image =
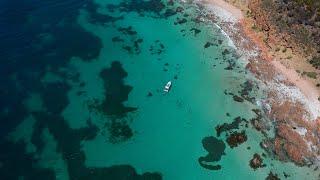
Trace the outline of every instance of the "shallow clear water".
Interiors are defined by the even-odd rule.
[[[0,171],[8,180],[23,177],[30,179],[160,179],[265,179],[271,171],[284,179],[284,172],[290,175],[290,179],[316,179],[315,174],[311,169],[297,167],[291,163],[282,163],[267,156],[263,157],[266,167],[253,170],[248,164],[254,153],[266,153],[258,146],[263,136],[251,127],[249,122],[243,121],[239,128],[224,132],[218,137],[215,127],[224,123],[231,123],[238,116],[247,120],[256,117],[252,109],[257,109],[256,103],[263,95],[258,83],[250,73],[245,70],[245,63],[236,53],[235,49],[229,46],[228,38],[213,24],[196,21],[199,12],[196,6],[177,2],[172,5],[158,1],[127,1],[126,5],[118,1],[105,0],[87,1],[80,3],[56,0],[51,6],[47,4],[38,6],[48,6],[55,9],[53,13],[60,14],[53,20],[37,17],[37,6],[25,8],[27,16],[19,19],[24,20],[22,33],[29,33],[33,42],[27,46],[28,51],[21,53],[22,57],[14,57],[2,53],[8,63],[3,63],[3,69],[11,69],[2,73],[9,81],[2,83],[6,88],[1,98],[5,99],[1,105],[1,117],[6,126],[2,128],[5,139],[1,143],[3,147]],[[247,141],[232,149],[226,141],[231,132],[241,132],[246,131]],[[253,90],[247,90],[248,97],[255,97],[251,101],[243,96],[244,84],[249,80],[253,85]],[[170,80],[173,84],[169,93],[163,93],[164,85]],[[25,48],[12,43],[15,48],[20,50]],[[241,98],[243,102],[235,102],[235,97]],[[177,11],[176,7],[182,7],[183,11]],[[61,17],[61,12],[70,12]],[[7,124],[9,118],[15,120]],[[9,166],[20,163],[18,167]],[[14,67],[13,62],[20,65]],[[216,166],[216,170],[209,169]]]

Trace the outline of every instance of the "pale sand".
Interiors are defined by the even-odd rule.
[[[310,112],[313,120],[320,116],[320,101],[318,101],[318,97],[320,97],[320,93],[316,87],[308,80],[301,77],[299,75],[294,69],[290,69],[281,64],[278,60],[272,59],[271,63],[275,68],[275,70],[287,78],[287,80],[293,84],[302,92],[305,97],[304,102]],[[242,11],[238,8],[228,3],[223,0],[200,0],[201,3],[209,4],[213,7],[220,9],[216,13],[218,16],[226,18],[226,21],[228,22],[236,23],[232,20],[235,20],[240,24],[244,24],[240,22],[245,20]],[[263,51],[268,51],[268,49],[258,47]],[[268,55],[270,52],[261,52]],[[249,34],[255,34],[253,31]],[[219,15],[220,11],[223,13]],[[260,39],[258,37],[253,39]]]
[[[317,119],[315,118],[320,117],[320,101],[318,100],[319,94],[318,90],[314,86],[311,82],[307,80],[302,77],[293,69],[289,69],[282,64],[278,61],[274,59],[271,63],[280,74],[284,75],[288,80],[289,82],[293,83],[296,87],[300,89],[300,90],[304,95],[307,99],[306,100],[307,105],[310,111],[312,118]]]
[[[201,2],[210,4],[216,7],[219,7],[231,14],[232,14],[233,18],[235,18],[238,22],[241,19],[245,18],[244,17],[241,10],[230,4],[222,0],[200,0]]]

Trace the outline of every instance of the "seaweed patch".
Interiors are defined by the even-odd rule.
[[[124,85],[124,78],[128,77],[127,76],[127,73],[123,68],[120,62],[118,61],[113,61],[110,68],[107,68],[101,71],[100,76],[103,79],[105,91],[105,98],[101,104],[101,109],[106,115],[118,117],[123,117],[128,113],[137,110],[137,108],[133,107],[126,107],[123,103],[128,100],[128,96],[131,91],[133,87],[128,85]]]
[[[165,51],[165,47],[163,43],[159,40],[155,40],[157,41],[154,41],[152,45],[150,46],[149,50],[152,55],[157,54],[155,55],[159,55],[161,54]]]
[[[96,24],[103,25],[107,23],[112,23],[123,19],[123,16],[117,17],[115,17],[105,14],[98,13],[97,10],[99,7],[99,5],[93,1],[91,0],[89,1],[87,1],[85,8],[88,12],[89,14],[89,22],[93,24]]]
[[[128,1],[119,3],[118,5],[109,4],[107,7],[109,10],[109,11],[113,12],[116,10],[120,11],[121,12],[135,12],[139,14],[141,16],[145,16],[146,14],[144,13],[152,13],[155,15],[160,16],[161,11],[165,8],[165,4],[160,0],[150,0],[146,1],[142,0],[130,0]]]
[[[127,26],[129,27],[118,27],[117,30],[124,35],[129,36],[130,36],[130,43],[126,44],[125,43],[124,39],[123,39],[118,36],[116,36],[112,38],[112,42],[118,42],[122,44],[122,48],[130,54],[140,54],[141,52],[141,44],[143,43],[143,39],[142,38],[138,38],[137,33],[138,35],[137,31],[134,30],[132,26]]]
[[[248,123],[248,121],[246,119],[242,118],[239,116],[235,118],[234,119],[232,123],[224,123],[221,125],[217,125],[215,128],[218,137],[220,136],[222,132],[229,132],[230,130],[239,129],[240,124],[243,122]]]
[[[124,85],[124,80],[127,76],[127,72],[123,69],[121,63],[117,61],[112,62],[110,69],[109,67],[101,71],[100,76],[104,80],[105,94],[105,99],[98,105],[98,109],[109,117],[110,121],[106,124],[109,130],[110,134],[109,140],[114,143],[121,142],[127,140],[133,136],[133,132],[129,125],[128,118],[127,116],[129,112],[137,111],[137,107],[126,107],[123,103],[128,100],[128,96],[131,91],[133,87],[128,85]]]
[[[191,28],[190,31],[194,33],[194,36],[196,36],[202,31],[196,28]]]
[[[219,170],[222,168],[221,165],[216,165],[210,164],[219,161],[224,154],[225,156],[225,152],[224,151],[226,147],[223,141],[216,138],[212,136],[209,136],[202,139],[202,143],[203,147],[208,153],[206,156],[203,156],[198,159],[199,164],[204,168],[211,170]]]

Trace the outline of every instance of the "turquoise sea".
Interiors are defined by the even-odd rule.
[[[1,179],[28,179],[89,180],[94,179],[120,180],[143,179],[147,180],[162,179],[177,180],[238,179],[265,179],[272,174],[282,179],[318,179],[316,171],[307,167],[299,167],[289,162],[281,162],[275,159],[260,147],[260,142],[265,136],[251,126],[250,120],[259,117],[261,112],[257,102],[264,98],[264,92],[259,83],[245,68],[246,62],[237,52],[218,27],[210,22],[204,22],[199,19],[201,12],[195,4],[176,1],[144,0],[56,0],[49,1],[31,0],[3,0],[0,4],[1,44],[1,89],[0,116],[1,120],[0,173]],[[249,165],[256,152],[263,160],[262,167],[254,169]],[[168,81],[173,81],[169,94],[162,91]],[[272,127],[269,132],[272,136]]]

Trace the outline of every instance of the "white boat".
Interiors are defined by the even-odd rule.
[[[164,88],[165,93],[166,92],[169,92],[171,87],[172,83],[170,80],[169,83],[168,81]]]

